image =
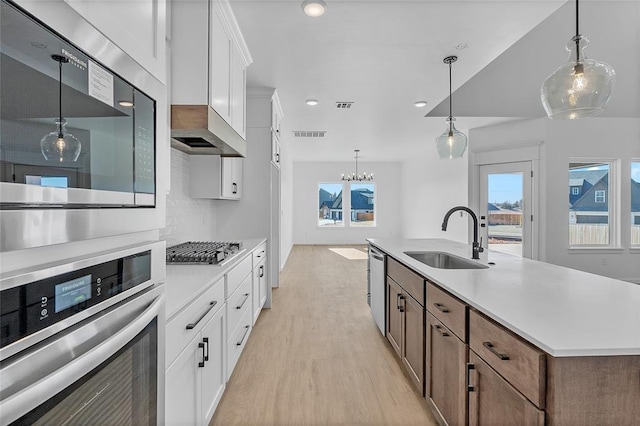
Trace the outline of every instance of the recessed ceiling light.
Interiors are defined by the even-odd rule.
[[[307,0],[302,3],[302,7],[305,14],[311,17],[317,17],[322,16],[325,12],[327,7],[325,2],[322,0]]]
[[[133,102],[126,100],[122,100],[118,102],[119,104],[120,105],[124,107],[132,107],[134,105]]]
[[[315,99],[307,99],[305,102],[306,104],[310,106],[314,106],[318,105],[319,101]]]
[[[415,107],[420,108],[424,107],[428,104],[427,103],[426,101],[416,101],[414,104]]]
[[[458,50],[463,50],[469,47],[468,43],[460,43],[455,46],[455,48]]]

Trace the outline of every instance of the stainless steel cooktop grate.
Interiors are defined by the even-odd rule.
[[[242,243],[238,242],[218,241],[211,242],[203,241],[187,242],[166,248],[166,260],[167,264],[219,264],[229,259],[242,250]]]

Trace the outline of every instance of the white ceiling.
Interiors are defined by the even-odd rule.
[[[328,12],[320,18],[309,18],[301,10],[301,0],[231,0],[231,4],[254,61],[247,70],[248,87],[276,87],[284,108],[283,134],[289,141],[294,161],[352,161],[353,149],[360,148],[363,161],[399,161],[420,156],[427,161],[437,161],[433,140],[445,127],[442,111],[433,111],[438,117],[423,117],[448,97],[448,68],[441,59],[453,53],[460,58],[453,66],[453,86],[455,90],[489,65],[499,56],[553,13],[571,9],[573,2],[562,7],[564,0],[507,1],[327,0]],[[485,115],[482,106],[485,100],[477,95],[497,98],[511,93],[489,86],[501,81],[486,77],[468,90],[467,98],[480,108],[470,108],[456,124],[462,131],[515,117],[509,108],[495,108]],[[546,55],[543,47],[519,54],[520,58],[541,57],[551,65],[539,65],[532,74],[524,66],[523,75],[533,77],[538,88],[543,78],[567,59],[562,48],[574,31],[573,22],[564,21],[559,31],[563,36],[549,35],[560,52]],[[293,139],[293,130],[327,130],[324,139]],[[537,93],[522,111],[543,114]],[[335,108],[336,101],[354,101],[352,109],[340,110]],[[320,105],[310,108],[303,102],[309,98],[319,99]],[[425,108],[414,108],[413,102],[424,99],[430,104]],[[636,13],[633,41],[638,46],[638,17]],[[601,31],[583,30],[593,41]],[[454,93],[454,116],[458,104],[464,103]],[[468,49],[457,50],[455,46],[467,42]],[[581,16],[586,13],[588,3],[581,8]],[[525,89],[523,96],[531,96]],[[637,79],[637,66],[633,75]]]

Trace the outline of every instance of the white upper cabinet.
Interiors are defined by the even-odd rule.
[[[231,54],[231,40],[224,28],[223,21],[217,8],[211,8],[211,34],[209,64],[210,75],[209,86],[209,103],[222,118],[229,123],[231,123],[231,104],[230,99],[231,87],[231,66],[230,62]]]
[[[229,4],[228,0],[211,1],[172,1],[172,71],[171,92],[173,105],[208,105],[240,136],[245,140],[246,68],[251,64],[252,59]]]

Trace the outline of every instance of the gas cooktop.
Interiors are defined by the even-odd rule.
[[[242,243],[238,242],[218,241],[209,242],[203,241],[192,242],[190,241],[166,248],[166,264],[196,264],[200,265],[205,264],[218,265],[231,258],[236,254],[242,251]]]

